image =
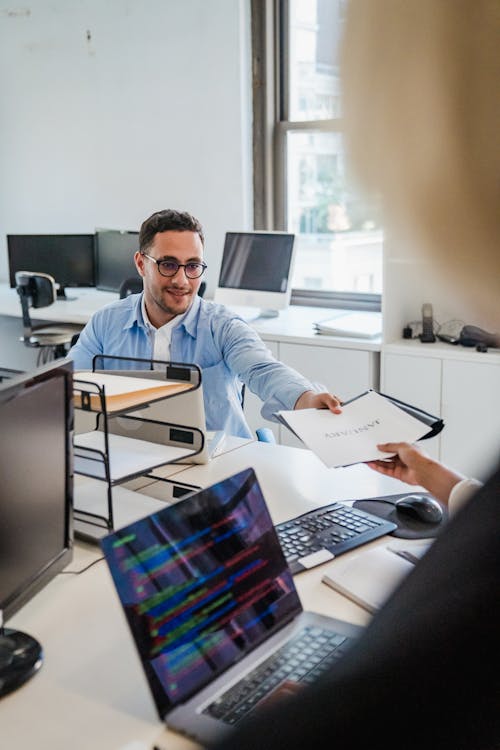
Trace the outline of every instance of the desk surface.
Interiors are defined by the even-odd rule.
[[[381,338],[371,340],[317,335],[314,330],[313,323],[334,316],[336,311],[330,308],[321,308],[302,306],[291,306],[274,318],[259,318],[249,321],[250,325],[256,329],[264,340],[283,340],[289,342],[314,344],[318,346],[362,349],[368,351],[379,351],[381,347]],[[67,294],[75,299],[57,300],[52,306],[30,310],[30,315],[33,320],[38,320],[85,325],[93,313],[105,305],[118,299],[117,293],[98,290],[94,288],[68,288]],[[21,308],[16,289],[11,289],[7,283],[0,283],[0,316],[21,317]],[[339,314],[346,311],[337,311]]]
[[[106,564],[103,559],[79,575],[60,574],[15,615],[8,624],[38,638],[44,648],[45,660],[41,671],[17,691],[0,700],[1,747],[30,750],[35,746],[43,750],[150,750],[154,744],[169,750],[191,750],[197,746],[189,740],[165,729],[158,717]],[[275,521],[334,498],[351,498],[405,491],[408,485],[381,476],[363,466],[326,470],[309,451],[253,442],[219,456],[206,465],[186,467],[175,475],[183,481],[206,485],[250,465],[254,466]],[[323,565],[296,576],[295,580],[304,608],[364,625],[370,618],[367,612],[321,583]],[[82,543],[76,543],[74,560],[67,570],[78,571],[101,556],[99,548]]]
[[[33,320],[42,320],[54,322],[64,322],[85,325],[95,311],[109,303],[115,301],[119,298],[117,293],[101,291],[94,288],[67,288],[68,297],[75,299],[58,300],[52,305],[43,308],[30,310],[30,315]],[[21,308],[19,298],[15,289],[11,289],[8,284],[2,283],[0,287],[0,315],[15,317],[21,317]]]

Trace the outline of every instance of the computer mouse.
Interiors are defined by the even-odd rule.
[[[427,523],[439,523],[443,517],[443,509],[437,500],[429,496],[412,494],[398,499],[395,503],[396,508],[399,513],[407,515]]]

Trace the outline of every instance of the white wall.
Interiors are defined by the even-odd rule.
[[[15,6],[0,0],[0,280],[7,280],[6,233],[88,233],[99,227],[137,230],[142,220],[155,210],[169,208],[187,209],[199,218],[205,228],[209,294],[215,286],[225,230],[251,228],[251,108],[249,0],[39,0]]]
[[[459,328],[464,324],[476,325],[490,332],[498,331],[498,323],[492,314],[490,319],[478,316],[473,305],[458,290],[458,286],[455,280],[449,279],[447,273],[437,268],[432,260],[424,257],[419,247],[412,244],[408,237],[387,236],[384,246],[383,311],[384,329],[384,341],[389,343],[402,339],[402,329],[407,322],[420,320],[422,304],[431,302],[433,309],[435,322],[441,324],[454,321]],[[474,289],[472,299],[480,295],[480,289]],[[474,253],[471,247],[471,267],[474,261]],[[475,279],[471,278],[471,284],[476,283]]]

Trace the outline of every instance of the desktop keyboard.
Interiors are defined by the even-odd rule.
[[[234,724],[251,711],[283,682],[294,682],[305,686],[317,680],[322,673],[328,670],[344,653],[352,639],[328,630],[315,626],[306,627],[215,701],[205,708],[203,712],[228,724]]]
[[[396,524],[374,515],[339,502],[335,502],[326,506],[308,512],[291,520],[279,524],[275,527],[284,553],[293,575],[330,560],[339,555],[393,531],[397,528]]]

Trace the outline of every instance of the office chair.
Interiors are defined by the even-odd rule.
[[[33,326],[28,309],[33,308],[37,309],[49,306],[55,302],[57,297],[55,281],[53,277],[47,274],[24,271],[19,271],[15,273],[16,290],[19,295],[22,309],[23,333],[21,339],[27,347],[40,348],[37,360],[37,366],[50,360],[65,356],[76,329],[52,324]]]
[[[276,444],[276,440],[274,434],[271,429],[272,428],[266,427],[263,427],[256,429],[256,435],[259,442],[264,442],[272,444]]]
[[[142,277],[138,276],[133,276],[125,279],[121,284],[119,290],[119,298],[123,299],[129,295],[142,292],[143,288],[143,282]]]

